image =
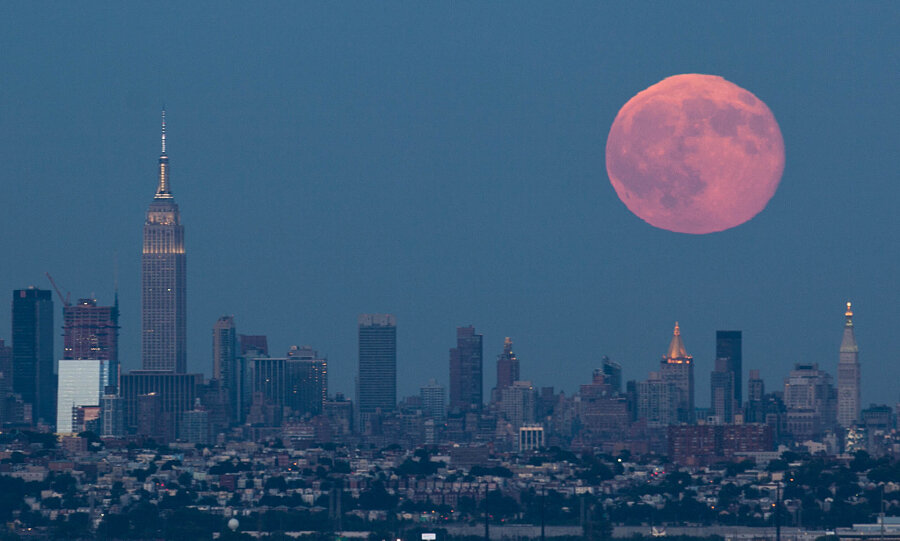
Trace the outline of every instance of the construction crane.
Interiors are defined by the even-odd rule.
[[[71,297],[70,291],[66,293],[64,298],[60,289],[55,282],[49,272],[44,272],[57,294],[64,307],[68,307],[72,305],[70,301]]]

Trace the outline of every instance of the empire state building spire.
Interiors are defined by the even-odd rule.
[[[158,186],[155,199],[173,199],[171,192],[169,183],[168,172],[169,166],[166,151],[166,112],[164,107],[162,111],[161,136],[161,154],[159,160],[159,173]]]
[[[178,206],[171,193],[168,176],[168,157],[166,153],[166,133],[165,110],[162,111],[161,154],[159,160],[159,184],[154,198],[148,208],[144,225],[142,258],[142,365],[144,370],[160,371],[186,373],[186,260],[183,227]]]

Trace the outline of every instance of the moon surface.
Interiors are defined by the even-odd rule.
[[[682,233],[703,234],[725,230],[744,223],[763,210],[777,189],[784,167],[784,147],[782,135],[773,114],[765,104],[750,92],[718,76],[698,74],[685,74],[669,77],[637,94],[622,107],[612,125],[606,145],[606,162],[609,178],[619,197],[634,214],[655,227]]]

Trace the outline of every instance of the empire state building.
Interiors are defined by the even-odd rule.
[[[142,365],[144,370],[162,371],[186,373],[186,259],[184,245],[184,229],[180,221],[180,213],[172,195],[169,180],[169,165],[166,150],[166,135],[165,110],[162,117],[161,154],[159,160],[159,174],[157,191],[147,211],[143,234],[142,267]]]

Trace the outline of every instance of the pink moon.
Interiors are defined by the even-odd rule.
[[[695,74],[684,74],[669,77],[637,94],[622,107],[612,124],[606,145],[606,162],[608,175],[617,194],[631,212],[653,226],[679,233],[704,234],[726,230],[747,222],[765,208],[780,183],[785,161],[783,138],[774,116],[767,106],[752,93],[718,76]]]

